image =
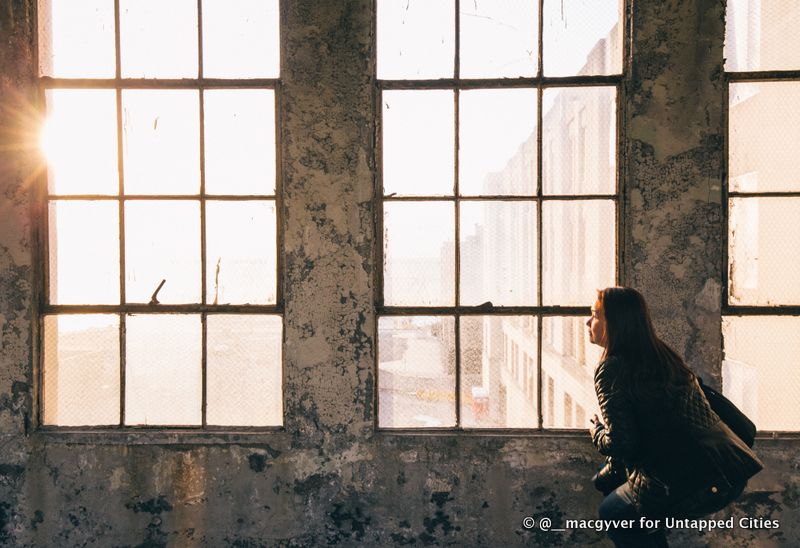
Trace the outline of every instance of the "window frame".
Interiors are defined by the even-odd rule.
[[[281,425],[263,426],[207,425],[208,351],[207,320],[209,315],[268,315],[281,317],[281,332],[285,331],[284,271],[283,180],[281,106],[284,38],[283,19],[278,11],[278,75],[273,78],[208,78],[203,75],[203,1],[197,0],[197,76],[192,78],[122,77],[120,30],[120,0],[114,0],[114,76],[107,78],[73,78],[46,76],[37,69],[38,111],[43,118],[47,113],[46,93],[51,90],[68,89],[114,90],[116,105],[116,140],[118,179],[116,194],[79,194],[61,195],[50,193],[46,165],[35,177],[33,231],[35,317],[33,337],[34,388],[32,429],[45,434],[87,435],[87,443],[99,440],[93,434],[101,434],[104,441],[110,433],[124,443],[136,442],[142,433],[150,433],[149,439],[164,443],[182,442],[187,434],[215,433],[234,441],[243,435],[250,439],[254,434],[285,431],[285,355],[281,349],[280,363]],[[133,314],[146,315],[167,314],[198,315],[200,320],[201,386],[201,423],[193,425],[125,425],[126,376],[126,317]],[[49,425],[44,423],[44,323],[46,317],[74,314],[110,314],[119,317],[119,423],[114,425]],[[198,138],[199,192],[195,194],[126,194],[124,188],[122,92],[131,90],[184,90],[197,92],[199,132]],[[129,201],[183,201],[199,204],[200,302],[183,304],[125,303],[125,204]],[[274,194],[207,194],[205,184],[205,92],[209,90],[272,90],[274,99],[275,181]],[[118,206],[119,250],[119,304],[50,304],[50,245],[49,207],[56,201],[116,201]],[[212,201],[227,202],[272,201],[275,209],[275,258],[276,280],[274,304],[211,304],[207,303],[206,205]],[[39,12],[43,0],[37,2],[34,55],[39,68],[41,32]]]
[[[375,266],[373,273],[376,318],[374,330],[375,356],[373,403],[374,409],[374,430],[386,434],[460,434],[487,435],[583,434],[583,428],[550,428],[544,426],[542,349],[544,319],[552,317],[589,317],[591,306],[542,305],[542,208],[544,201],[611,201],[615,209],[614,283],[619,284],[624,277],[624,259],[623,252],[626,161],[625,130],[626,82],[631,72],[632,0],[622,0],[619,21],[622,45],[621,72],[613,75],[567,76],[545,76],[543,69],[543,48],[544,2],[554,0],[536,0],[538,8],[538,26],[537,75],[532,77],[486,78],[460,78],[460,0],[454,0],[454,77],[431,79],[379,79],[377,73],[377,18],[379,0],[373,0],[373,54],[372,73],[376,124],[374,144],[375,185],[373,195],[375,226]],[[538,426],[531,428],[504,427],[498,428],[464,427],[461,423],[461,335],[460,318],[470,316],[531,316],[536,318],[537,352],[534,375]],[[454,317],[455,388],[455,427],[388,427],[379,425],[380,361],[379,318],[401,316]],[[536,117],[536,194],[516,196],[459,195],[459,93],[466,90],[513,89],[517,88],[535,89],[537,94]],[[459,304],[460,290],[460,203],[483,201],[535,203],[537,233],[536,256],[537,306],[464,306]],[[548,88],[581,87],[615,87],[616,121],[614,151],[616,162],[614,192],[609,194],[566,195],[544,194],[542,186],[544,144],[542,137],[544,115],[542,105],[544,90]],[[382,92],[396,90],[441,90],[454,91],[454,189],[451,196],[385,196],[383,188],[383,125]],[[384,301],[384,202],[454,202],[454,260],[455,306],[385,306]]]

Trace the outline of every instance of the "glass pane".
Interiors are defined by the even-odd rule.
[[[68,78],[113,78],[115,74],[114,4],[113,0],[84,0],[80,3],[69,0],[39,0],[38,20],[39,24],[39,53],[40,75]]]
[[[538,39],[538,3],[534,0],[494,0],[490,2],[479,2],[469,1],[461,2],[460,25],[461,39],[460,72],[461,78],[533,77],[537,73]]]
[[[800,168],[797,163],[797,145],[800,141],[800,82],[760,82],[756,83],[730,83],[729,136],[729,190],[742,192],[800,191]]]
[[[74,426],[119,424],[120,410],[119,318],[115,315],[64,315],[60,316],[45,316],[44,322],[43,421],[45,425]]]
[[[116,99],[114,90],[83,90],[62,89],[45,91],[48,115],[42,134],[42,147],[48,162],[48,191],[53,194],[117,194],[119,187],[117,151]]]
[[[207,194],[230,195],[274,195],[276,176],[275,109],[274,90],[209,90],[204,92],[205,186]]]
[[[276,300],[276,222],[275,205],[273,201],[233,202],[208,201],[206,207],[206,229],[207,261],[206,272],[207,302],[211,304],[233,303],[238,304],[274,304]]]
[[[537,271],[536,206],[535,202],[514,202],[480,201],[476,202],[461,202],[460,207],[460,305],[478,305],[490,300],[495,306],[536,305],[536,285]]]
[[[589,342],[588,328],[585,324],[588,317],[548,317],[543,319],[542,363],[543,379],[552,379],[553,391],[544,393],[545,401],[543,423],[545,427],[558,428],[574,428],[584,430],[590,427],[589,419],[595,414],[600,415],[594,385],[594,372],[599,362],[602,348]]]
[[[580,194],[614,194],[616,182],[616,87],[571,87],[567,88],[550,88],[545,90],[543,96],[542,166],[543,190],[545,194],[575,195]]]
[[[453,317],[434,317],[410,316],[406,317],[383,317],[379,319],[379,426],[385,428],[451,427],[456,425],[455,408],[455,326]]]
[[[277,78],[279,74],[279,21],[278,0],[203,0],[203,75],[208,78]]]
[[[136,303],[148,303],[162,280],[167,280],[157,296],[160,303],[196,303],[200,301],[201,272],[200,259],[200,228],[199,203],[192,201],[138,201],[125,203],[126,284],[127,302]]]
[[[455,31],[455,10],[453,0],[377,0],[377,76],[381,79],[427,79],[452,77],[454,73]]]
[[[800,70],[800,35],[796,32],[800,24],[800,4],[795,0],[727,0],[725,50],[725,71],[736,71]]]
[[[536,193],[536,112],[537,94],[535,89],[493,89],[461,92],[459,110],[460,123],[459,162],[459,187],[461,195],[532,195]]]
[[[468,316],[460,319],[461,379],[461,415],[462,425],[467,428],[538,428],[537,365],[537,319],[531,316]]]
[[[800,226],[797,221],[800,217],[800,198],[763,197],[731,199],[729,219],[729,303],[737,305],[800,305],[800,257]]]
[[[199,154],[199,100],[197,91],[175,90],[125,90],[122,95],[123,107],[124,178],[126,194],[198,194],[200,185]]]
[[[118,203],[114,201],[54,201],[49,204],[49,301],[53,304],[118,304],[120,283],[119,272],[119,216]]]
[[[800,431],[800,415],[797,411],[796,403],[800,394],[800,370],[797,366],[797,358],[800,354],[800,316],[754,316],[750,317],[724,317],[722,326],[724,339],[725,359],[722,366],[723,393],[737,405],[756,425],[759,431]]]
[[[197,0],[173,0],[166,2],[159,0],[120,0],[120,27],[121,66],[123,77],[170,78],[194,78],[198,76],[198,48]]]
[[[598,75],[622,73],[623,30],[622,17],[624,0],[611,0],[572,2],[560,0],[544,0],[543,59],[544,72],[546,76]]]
[[[454,186],[454,98],[453,91],[383,91],[383,185],[385,194],[414,195],[452,195]]]
[[[209,315],[207,319],[207,384],[207,424],[212,425],[273,426],[282,425],[282,362],[281,358],[282,320],[279,316],[245,315]]]
[[[128,315],[126,322],[126,370],[125,425],[199,425],[201,421],[202,386],[201,347],[201,327],[199,315],[183,315],[160,314],[156,315]]]
[[[449,202],[386,202],[384,207],[384,303],[389,306],[446,306],[454,304],[455,259],[454,236],[454,205]]]
[[[542,232],[543,299],[545,305],[579,305],[588,306],[596,300],[596,289],[615,285],[616,218],[614,202],[607,200],[588,201],[544,201],[543,206]]]

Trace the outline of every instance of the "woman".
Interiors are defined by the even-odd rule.
[[[609,492],[598,509],[603,520],[633,520],[634,528],[617,528],[608,532],[617,547],[667,546],[663,526],[665,517],[698,517],[720,510],[740,494],[749,478],[761,470],[762,464],[752,452],[711,410],[694,374],[677,354],[656,336],[642,295],[631,288],[613,287],[600,291],[588,322],[590,341],[605,348],[595,374],[595,388],[603,418],[602,422],[595,415],[590,433],[595,447],[608,460],[594,480],[599,489]],[[660,526],[649,530],[640,527],[642,517],[660,520]]]

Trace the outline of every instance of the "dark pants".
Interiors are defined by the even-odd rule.
[[[642,515],[635,508],[628,483],[625,483],[606,496],[599,507],[599,518],[605,520],[633,520],[634,527],[629,529],[625,528],[609,529],[607,534],[617,548],[639,547],[644,548],[659,548],[668,547],[663,526],[665,520],[661,519],[662,528],[646,530],[640,527]],[[668,512],[664,515],[677,515],[681,517],[689,517],[698,518],[721,510],[741,494],[747,482],[743,482],[732,487],[724,493],[712,496],[686,499],[679,504],[674,505],[675,512]]]

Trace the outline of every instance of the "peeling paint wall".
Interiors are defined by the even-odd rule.
[[[523,529],[522,518],[593,518],[601,498],[588,481],[600,461],[585,436],[526,436],[391,435],[374,433],[375,314],[373,309],[374,241],[374,90],[371,0],[282,2],[283,84],[281,105],[285,282],[285,432],[253,435],[201,434],[47,435],[31,430],[34,366],[36,261],[32,228],[38,215],[32,192],[37,162],[30,130],[35,120],[34,0],[6,0],[0,10],[0,545],[41,546],[256,546],[365,545],[561,546],[608,543],[598,531],[547,532]],[[639,0],[633,10],[633,64],[625,88],[623,280],[645,291],[661,331],[709,381],[719,383],[722,260],[721,187],[724,157],[722,53],[724,2],[709,0]],[[778,519],[780,530],[736,530],[707,533],[671,531],[670,541],[679,546],[795,546],[800,536],[800,456],[798,440],[758,440],[756,449],[767,465],[740,500],[723,514]]]

